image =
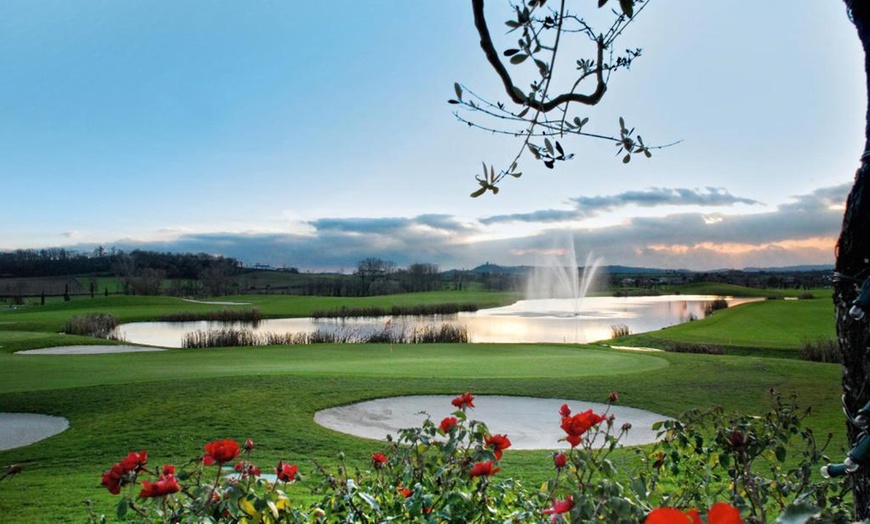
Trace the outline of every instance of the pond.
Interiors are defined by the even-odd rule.
[[[247,324],[200,321],[194,322],[145,322],[124,324],[118,328],[117,335],[130,343],[171,348],[180,348],[185,335],[194,332],[229,328],[242,328],[261,333],[311,333],[317,331],[349,330],[359,332],[368,330],[405,329],[418,325],[439,325],[446,323],[463,326],[467,329],[469,341],[473,343],[586,343],[611,339],[613,326],[624,326],[632,334],[652,331],[696,319],[704,318],[706,309],[715,300],[722,297],[698,295],[672,295],[649,297],[588,297],[581,299],[555,299],[523,300],[508,306],[446,316],[334,319],[291,318],[262,320],[254,326]],[[729,307],[756,300],[727,298]]]

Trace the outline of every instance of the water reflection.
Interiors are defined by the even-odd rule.
[[[585,343],[609,339],[614,325],[626,326],[632,334],[651,331],[704,317],[705,309],[718,297],[695,295],[681,296],[633,297],[587,297],[581,300],[562,299],[523,300],[509,306],[447,316],[399,317],[391,320],[392,329],[405,329],[417,323],[440,325],[445,322],[466,326],[471,343]],[[384,329],[387,317],[342,320],[302,318],[288,319],[269,319],[259,322],[256,326],[206,321],[177,323],[161,322],[147,322],[124,324],[118,328],[118,334],[131,343],[174,348],[180,348],[185,334],[199,330],[222,329],[229,327],[250,329],[262,333],[309,333],[342,329],[359,331]],[[728,298],[729,307],[756,300]]]

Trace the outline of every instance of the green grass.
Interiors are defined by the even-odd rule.
[[[712,316],[703,320],[690,322],[653,332],[620,338],[618,344],[660,347],[666,347],[670,343],[676,343],[717,346],[736,354],[751,354],[797,358],[802,342],[825,338],[835,338],[834,309],[832,301],[828,299],[796,300],[795,301],[773,300],[749,303],[715,312]]]
[[[809,422],[821,436],[834,431],[833,457],[842,456],[845,439],[839,401],[841,368],[836,365],[750,356],[716,356],[668,353],[644,354],[581,346],[530,344],[395,346],[316,346],[218,349],[87,356],[33,356],[9,354],[18,349],[90,340],[55,333],[69,316],[92,311],[109,312],[125,320],[145,320],[166,312],[216,308],[163,297],[108,297],[28,308],[0,313],[0,411],[45,413],[69,418],[70,430],[24,448],[0,452],[0,465],[21,464],[25,472],[0,484],[0,522],[82,522],[86,516],[82,500],[92,499],[98,511],[111,515],[116,500],[99,486],[99,475],[131,450],[148,449],[151,464],[182,463],[201,454],[203,444],[216,438],[254,439],[257,443],[255,462],[267,470],[280,459],[297,462],[303,472],[312,470],[314,460],[330,464],[341,449],[352,463],[363,465],[382,444],[333,432],[313,423],[313,414],[320,409],[380,397],[409,394],[493,394],[604,400],[610,391],[620,391],[621,404],[675,416],[688,409],[721,405],[731,410],[758,414],[766,410],[769,386],[783,393],[797,392],[800,404],[814,407]],[[798,326],[824,334],[833,322],[829,300],[765,302],[718,312],[711,318],[651,334],[664,340],[686,337],[703,344],[728,338],[735,347],[755,347],[763,341],[771,351],[790,352],[792,332]],[[508,451],[503,461],[504,474],[536,486],[552,473],[548,451]],[[317,297],[251,296],[222,299],[254,302],[267,315],[287,316],[325,307]],[[334,301],[348,306],[457,301],[455,293]],[[480,294],[476,300],[500,304],[510,296]],[[624,450],[616,458],[629,461],[632,453]],[[430,414],[440,419],[453,408],[445,405],[444,412]]]

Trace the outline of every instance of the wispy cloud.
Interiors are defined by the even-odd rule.
[[[736,204],[761,205],[759,201],[732,195],[726,190],[722,188],[709,187],[702,189],[670,188],[654,188],[641,191],[629,191],[614,195],[587,197],[577,197],[567,200],[573,208],[565,210],[542,210],[526,213],[493,216],[482,219],[481,224],[492,224],[510,222],[554,222],[589,218],[629,206],[646,207],[646,208],[668,206],[702,206],[715,207],[732,206]]]

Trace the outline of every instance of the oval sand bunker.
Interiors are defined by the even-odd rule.
[[[62,417],[28,413],[0,413],[0,451],[26,446],[64,431],[70,426],[68,420]]]
[[[492,434],[505,434],[511,439],[511,448],[524,450],[568,448],[569,444],[558,441],[566,436],[560,425],[561,419],[559,411],[562,404],[566,404],[576,413],[591,409],[596,413],[602,413],[608,408],[606,404],[575,400],[503,396],[476,396],[474,402],[476,407],[468,411],[469,419],[483,421]],[[315,422],[330,429],[360,437],[383,440],[389,434],[396,436],[399,429],[420,426],[428,413],[436,424],[455,410],[451,403],[454,396],[407,396],[378,399],[319,411],[314,415]],[[656,442],[656,432],[652,430],[652,423],[670,419],[663,415],[635,408],[613,405],[609,407],[609,413],[615,415],[614,435],[624,423],[631,423],[631,430],[620,441],[622,445],[638,445]]]

